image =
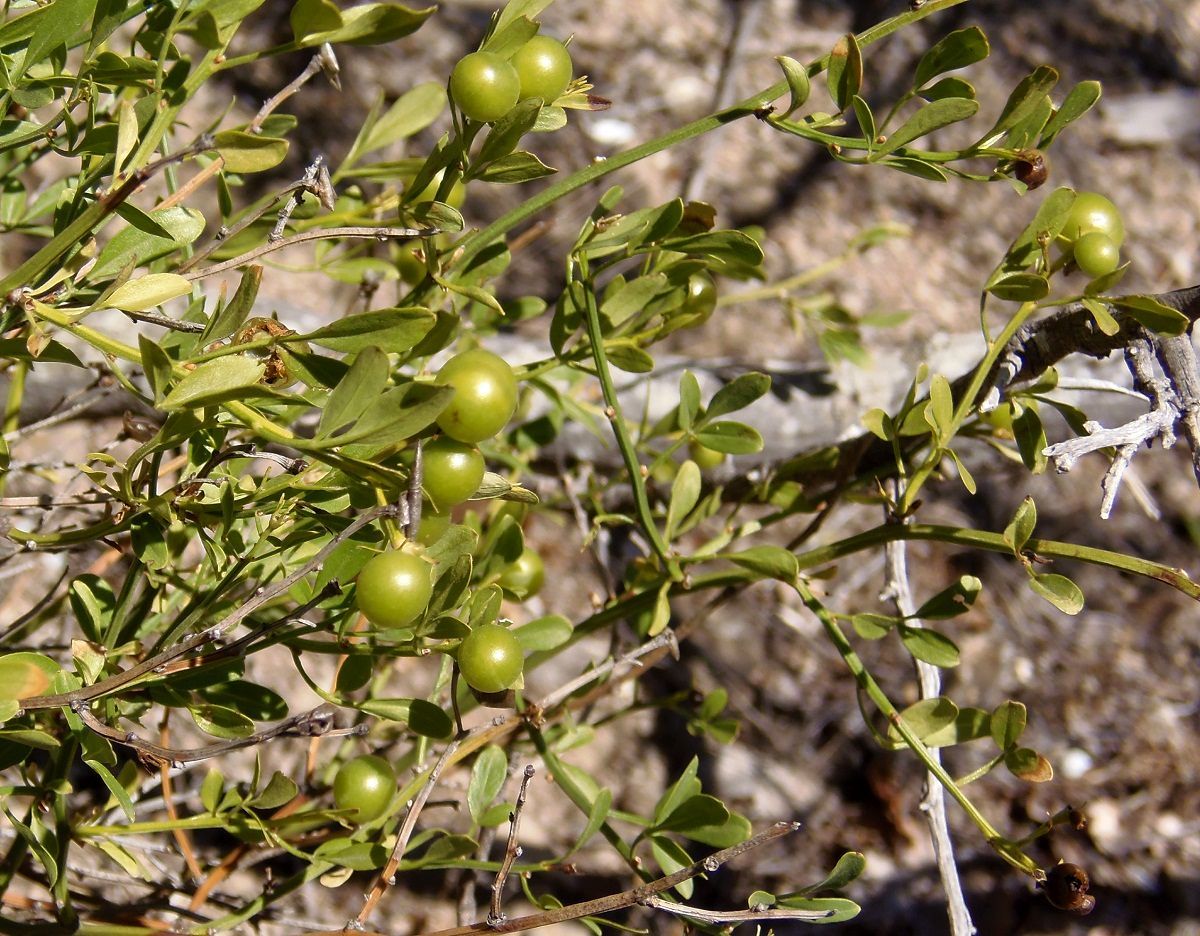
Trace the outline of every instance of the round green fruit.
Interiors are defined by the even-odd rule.
[[[715,283],[711,275],[704,271],[700,271],[690,275],[687,284],[687,294],[681,309],[682,313],[696,318],[697,324],[701,324],[709,319],[715,309],[717,300],[717,293]]]
[[[1073,244],[1073,255],[1075,262],[1081,272],[1093,279],[1106,275],[1116,270],[1120,263],[1119,246],[1106,234],[1096,231],[1082,234]]]
[[[444,511],[469,499],[478,489],[484,475],[485,467],[483,456],[474,446],[449,438],[443,437],[427,443],[423,447],[423,461],[422,484],[425,493],[437,511]]]
[[[1107,197],[1094,192],[1078,192],[1071,207],[1067,221],[1061,233],[1071,244],[1087,233],[1099,233],[1107,235],[1118,248],[1123,244],[1125,236],[1124,226],[1119,210]]]
[[[539,98],[547,104],[553,103],[565,90],[572,77],[573,65],[570,54],[564,44],[549,36],[537,35],[528,40],[512,57],[511,62],[519,77],[520,99]]]
[[[477,626],[461,643],[456,654],[461,674],[470,687],[482,693],[497,693],[511,688],[521,676],[523,665],[523,654],[516,636],[505,627],[494,623],[488,623]]]
[[[540,592],[544,582],[544,564],[539,554],[534,550],[526,547],[514,563],[504,569],[499,578],[499,585],[508,593],[521,600],[530,598]]]
[[[691,440],[688,446],[689,456],[702,471],[714,469],[722,465],[726,458],[725,454],[702,445],[697,440]]]
[[[413,622],[425,612],[432,594],[432,565],[424,559],[411,553],[399,550],[392,550],[374,556],[364,566],[357,577],[356,600],[358,609],[375,627],[390,628],[402,628]]]
[[[458,441],[473,444],[493,437],[503,429],[515,411],[517,400],[517,382],[513,370],[502,358],[483,349],[474,349],[456,354],[438,371],[436,384],[452,387],[455,391],[453,398],[437,419],[438,425],[446,435]]]
[[[347,762],[337,771],[333,786],[334,803],[338,809],[355,810],[351,817],[355,822],[366,823],[383,816],[391,803],[396,790],[396,777],[393,769],[388,761],[376,755],[362,755]]]
[[[450,77],[450,92],[458,108],[466,118],[481,122],[493,122],[504,116],[518,101],[520,90],[520,81],[516,69],[508,61],[493,53],[481,51],[468,54],[456,63]]]

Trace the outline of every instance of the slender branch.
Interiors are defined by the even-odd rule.
[[[388,505],[363,512],[332,538],[316,555],[283,578],[269,586],[258,589],[255,594],[212,627],[188,636],[170,648],[118,674],[85,687],[63,693],[31,697],[20,701],[23,711],[70,706],[77,702],[86,702],[110,694],[171,663],[195,649],[224,635],[269,602],[286,593],[298,582],[322,565],[341,544],[367,525],[383,517],[397,516],[397,506]]]
[[[935,859],[946,898],[952,936],[970,936],[976,932],[962,889],[946,815],[944,790],[933,775],[927,772],[920,808],[925,814],[934,850]],[[884,595],[892,600],[899,615],[905,619],[910,627],[923,627],[921,621],[913,616],[916,609],[908,578],[905,540],[896,540],[885,544],[885,582]],[[941,676],[938,667],[913,657],[922,699],[935,698],[941,694]],[[898,484],[893,480],[889,485],[889,493],[893,501],[898,492]],[[941,764],[940,750],[931,749],[931,757]],[[889,516],[889,522],[904,522]]]
[[[414,228],[347,226],[311,230],[297,233],[259,246],[235,258],[184,274],[186,279],[193,281],[245,265],[266,254],[301,243],[325,239],[348,238],[368,238],[380,240],[432,236],[442,232],[437,228]]]
[[[575,919],[609,913],[646,902],[650,898],[703,874],[715,872],[723,865],[745,853],[793,832],[801,827],[799,822],[778,822],[766,830],[737,845],[719,851],[676,872],[623,892],[546,911],[506,920],[495,925],[485,922],[433,931],[421,936],[469,936],[481,933],[509,933],[534,929]],[[345,930],[313,932],[310,936],[345,936]],[[355,930],[357,936],[389,936],[377,931]]]
[[[414,830],[417,819],[445,767],[460,744],[460,739],[455,739],[448,744],[417,794],[410,803],[398,833],[396,842],[389,859],[378,875],[366,897],[363,906],[354,921],[355,928],[361,927],[391,884],[395,884],[395,874]]]
[[[504,857],[491,888],[490,910],[487,920],[488,926],[494,926],[504,921],[506,917],[502,910],[502,899],[504,886],[514,863],[523,854],[519,843],[518,834],[520,819],[526,800],[529,784],[535,773],[533,765],[526,765],[513,811],[510,815],[510,828]]]
[[[837,912],[833,910],[818,911],[798,909],[776,908],[753,909],[738,911],[717,911],[693,907],[655,896],[650,896],[640,900],[639,904],[711,925],[734,926],[744,923],[757,923],[763,920],[798,920],[806,922],[818,922],[827,920]]]

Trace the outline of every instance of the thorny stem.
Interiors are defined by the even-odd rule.
[[[536,772],[532,765],[525,766],[513,811],[510,815],[510,829],[503,860],[491,888],[490,910],[487,920],[490,926],[503,922],[505,917],[502,911],[502,902],[504,886],[514,863],[522,854],[518,835],[520,819],[525,805],[529,784]]]

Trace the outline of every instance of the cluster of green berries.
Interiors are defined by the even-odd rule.
[[[1125,237],[1125,229],[1119,210],[1107,197],[1093,192],[1079,192],[1072,204],[1067,222],[1060,236],[1079,270],[1092,279],[1112,273],[1120,264],[1120,249]]]
[[[450,93],[460,112],[469,119],[484,123],[500,120],[520,99],[537,98],[552,104],[566,89],[572,78],[573,66],[570,54],[564,44],[549,36],[538,35],[531,38],[508,59],[489,51],[473,52],[460,59],[453,68],[450,78]]]
[[[517,379],[510,365],[500,357],[480,348],[457,353],[442,366],[435,378],[436,384],[453,388],[454,396],[438,418],[441,436],[423,446],[423,491],[432,509],[424,513],[418,542],[432,542],[449,522],[448,511],[476,493],[484,474],[484,459],[475,444],[498,435],[512,417],[517,403]],[[357,609],[378,628],[405,628],[426,613],[433,591],[432,566],[417,550],[395,549],[373,556],[360,571],[356,585]],[[522,674],[523,654],[514,633],[499,624],[486,624],[473,629],[457,648],[457,661],[463,677],[472,688],[487,694],[512,688]],[[512,598],[525,599],[537,593],[545,576],[538,553],[528,549],[501,574],[500,585]]]

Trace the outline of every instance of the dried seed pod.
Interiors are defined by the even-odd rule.
[[[1089,876],[1083,868],[1072,863],[1060,863],[1049,871],[1046,881],[1041,885],[1049,902],[1056,907],[1082,916],[1090,913],[1095,908],[1095,898],[1087,893],[1090,885]]]

